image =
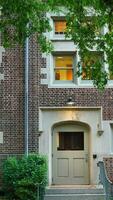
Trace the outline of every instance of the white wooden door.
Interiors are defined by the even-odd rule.
[[[72,125],[68,124],[70,125],[59,126],[53,130],[53,153],[52,155],[53,159],[53,184],[89,184],[89,168],[88,149],[88,132],[80,126]]]

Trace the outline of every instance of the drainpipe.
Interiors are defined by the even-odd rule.
[[[24,112],[24,123],[25,139],[25,155],[28,156],[28,143],[29,123],[28,111],[29,107],[28,101],[29,95],[28,85],[29,75],[29,39],[28,36],[25,40],[25,46],[24,57],[25,61],[24,59],[25,69],[25,90],[24,88],[25,92],[25,97]]]

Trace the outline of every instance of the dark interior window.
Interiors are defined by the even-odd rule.
[[[82,132],[59,132],[59,148],[58,146],[57,150],[84,150],[84,133]]]

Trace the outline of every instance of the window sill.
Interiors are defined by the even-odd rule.
[[[54,42],[57,41],[66,41],[64,42],[68,41],[66,42],[70,41],[74,42],[70,39],[72,38],[65,38],[65,36],[54,36],[49,39]]]
[[[70,83],[64,82],[66,83],[53,83],[48,86],[50,88],[94,88],[93,84],[91,83],[88,84],[87,82],[87,84],[83,83],[85,84],[81,83],[83,84],[79,83],[79,84],[74,83]]]
[[[80,83],[78,84],[72,83],[58,83],[60,84],[56,83],[54,83],[47,86],[50,88],[95,88],[93,85],[93,83],[86,83],[88,84],[84,83]],[[113,88],[113,82],[111,83],[110,83],[105,87],[108,88]]]

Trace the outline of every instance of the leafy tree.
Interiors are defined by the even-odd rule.
[[[94,86],[100,89],[104,89],[109,79],[109,71],[111,76],[113,76],[113,22],[113,0],[69,0],[50,0],[46,1],[38,0],[23,0],[19,1],[13,0],[5,0],[1,0],[0,3],[2,13],[1,17],[0,26],[1,31],[3,34],[5,45],[9,45],[12,41],[15,42],[23,43],[26,37],[36,33],[39,44],[41,45],[42,51],[47,51],[49,52],[52,48],[50,41],[47,40],[42,33],[45,32],[50,31],[51,29],[48,18],[45,13],[52,11],[59,12],[59,10],[66,10],[66,15],[67,27],[65,35],[69,38],[73,40],[76,45],[78,46],[81,59],[78,65],[78,70],[77,75],[80,76],[87,75],[91,71],[90,79],[92,76]],[[86,65],[86,67],[83,67],[83,63],[84,57],[90,58],[90,54],[92,49],[99,52],[103,53],[103,62],[98,59],[90,65]],[[104,68],[104,63],[108,63],[108,72]],[[102,28],[106,26],[106,29]],[[13,29],[15,31],[9,31]],[[27,26],[29,23],[29,27]]]
[[[71,38],[78,47],[81,60],[78,64],[78,73],[77,71],[78,76],[83,76],[83,74],[85,74],[87,78],[88,76],[89,71],[90,71],[94,86],[95,86],[100,89],[104,89],[108,81],[110,76],[113,77],[113,0],[76,0],[64,1],[56,0],[54,4],[54,0],[52,5],[57,4],[60,8],[63,4],[67,10],[66,19],[67,23],[67,27],[66,36],[67,37]],[[96,61],[91,64],[84,67],[83,66],[83,62],[82,62],[86,56],[90,59],[91,54],[91,50],[93,50],[99,52],[104,55],[103,56],[103,61],[98,59]],[[106,71],[104,67],[105,62],[106,63],[108,64],[108,70]]]
[[[45,14],[45,13],[50,11],[50,9],[49,5],[45,2],[41,0],[18,0],[20,1],[14,0],[2,0],[0,1],[1,13],[0,30],[2,34],[3,43],[5,47],[13,45],[16,43],[22,44],[25,40],[25,38],[30,36],[31,35],[36,33],[38,42],[39,43],[41,47],[43,52],[48,52],[50,51],[52,47],[50,42],[48,41],[47,40],[43,33],[51,30],[51,28],[49,24],[49,21]]]

